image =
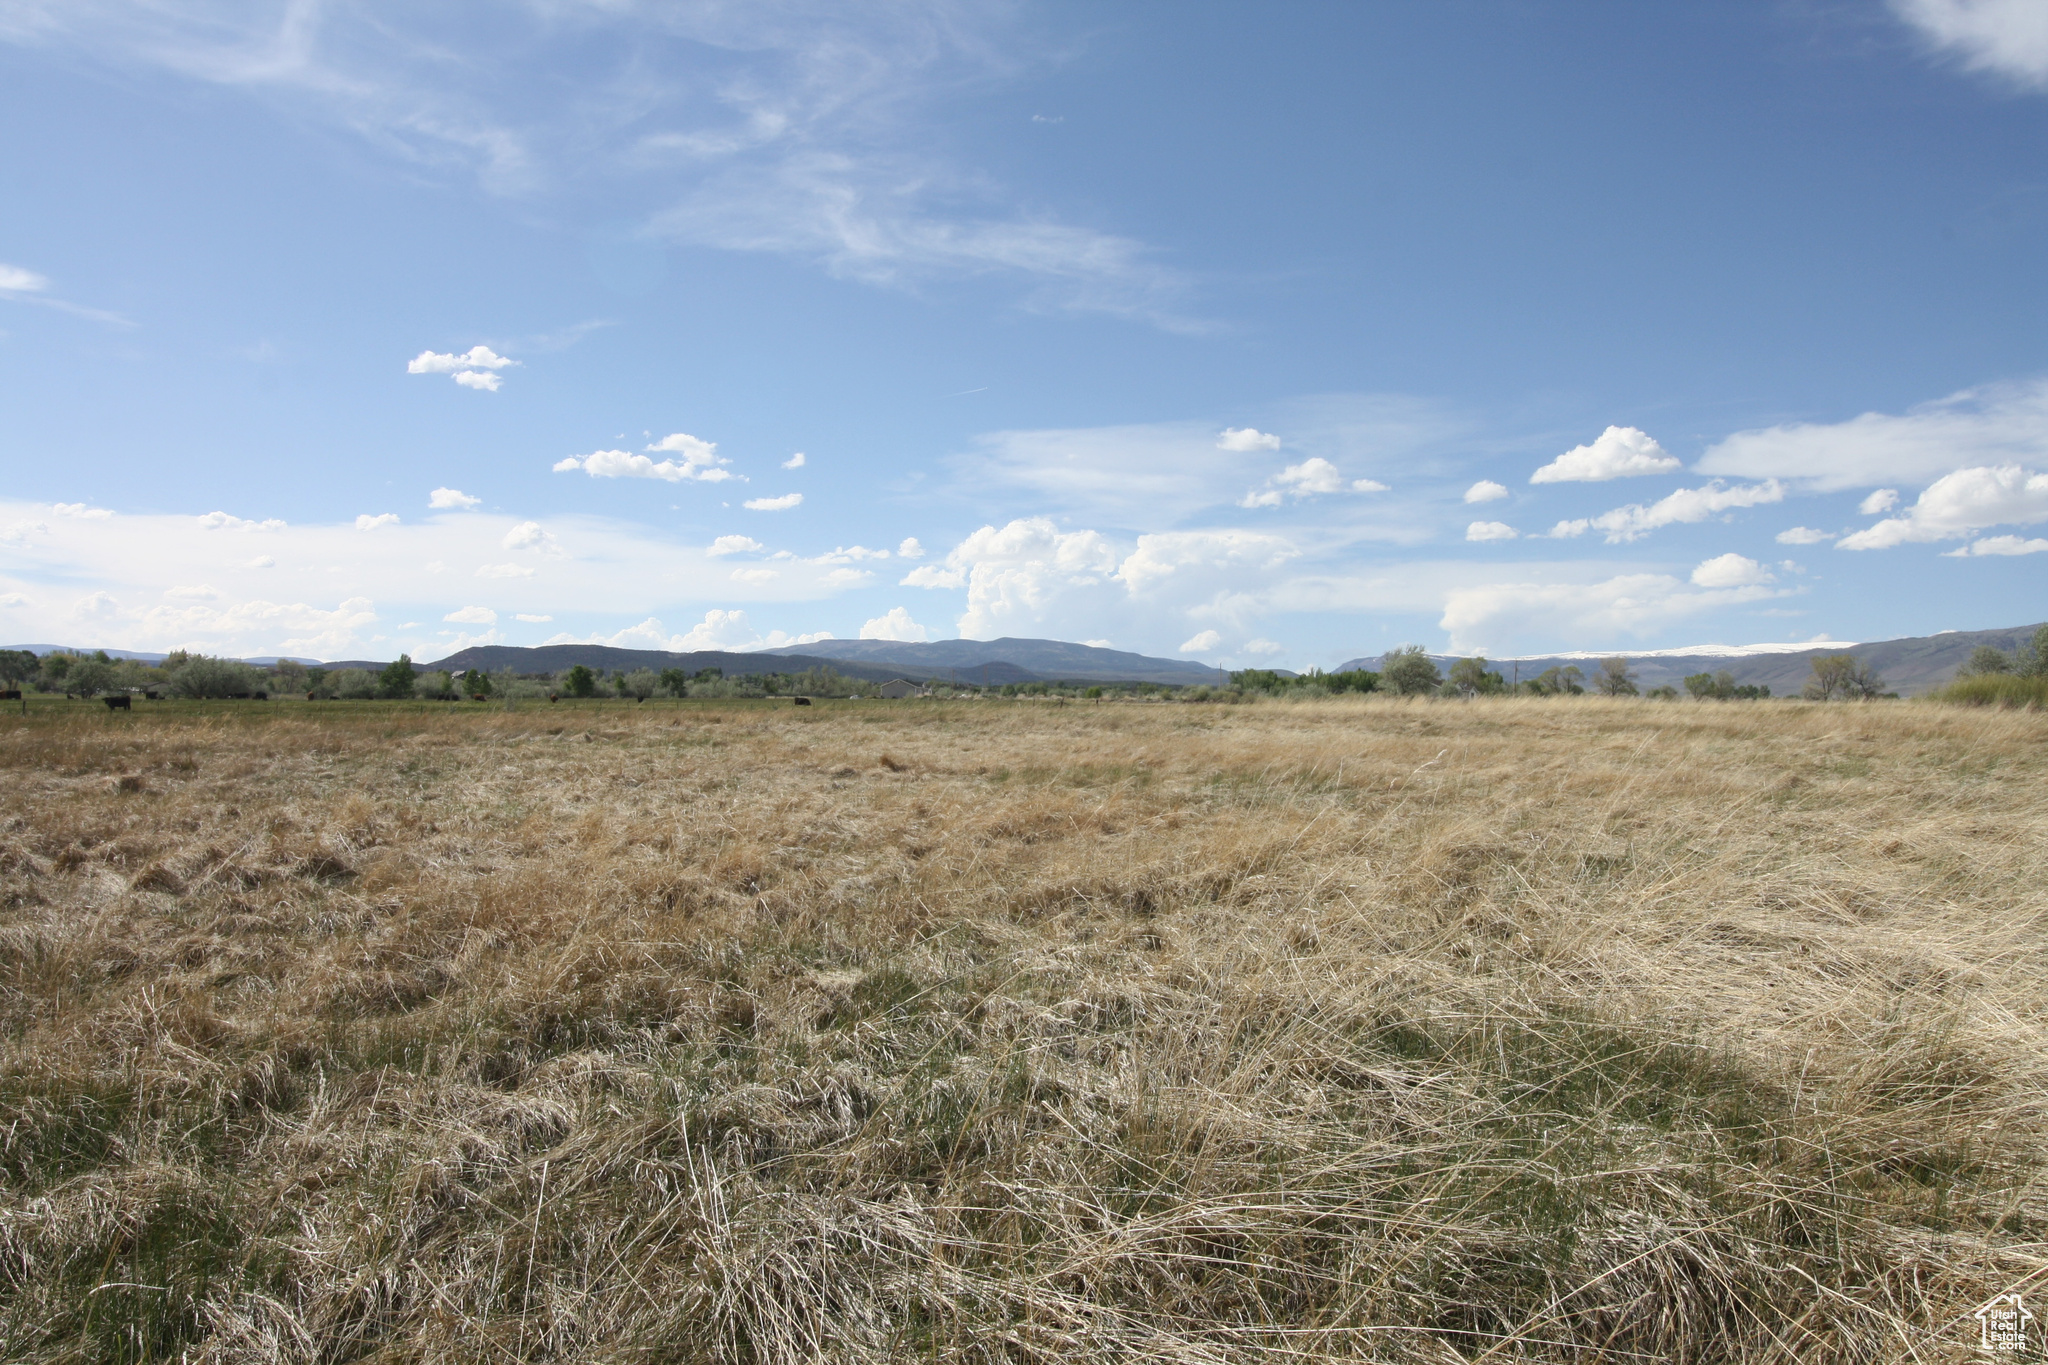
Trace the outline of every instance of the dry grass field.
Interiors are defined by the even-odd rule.
[[[1287,705],[960,703],[333,708],[283,704],[0,715],[0,1356],[12,1361],[1841,1361],[1978,1359],[1974,1307],[2048,1274],[2048,717],[1917,704],[1352,701]]]

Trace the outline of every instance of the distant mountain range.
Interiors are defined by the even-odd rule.
[[[904,642],[880,640],[824,640],[762,652],[782,656],[806,655],[913,670],[920,676],[950,676],[980,683],[982,670],[1011,665],[1038,679],[1080,681],[1144,681],[1184,685],[1220,681],[1224,675],[1217,669],[1189,661],[1153,657],[1102,647],[1054,640],[1005,637],[993,640],[960,639],[930,642]]]
[[[1813,658],[1846,653],[1861,659],[1884,678],[1888,689],[1910,696],[1947,683],[1975,649],[1987,645],[2009,653],[2034,634],[2039,624],[1979,631],[1955,631],[1869,643],[1836,642],[1778,643],[1743,646],[1707,645],[1668,650],[1643,651],[1577,652],[1489,660],[1491,666],[1511,678],[1531,678],[1554,666],[1576,665],[1590,675],[1600,659],[1617,655],[1628,658],[1640,686],[1645,689],[1667,683],[1680,687],[1686,675],[1727,670],[1739,684],[1769,686],[1774,696],[1796,695],[1812,675]],[[1383,655],[1348,660],[1338,670],[1379,669]],[[1457,656],[1432,656],[1442,666]]]

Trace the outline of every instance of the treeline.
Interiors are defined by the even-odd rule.
[[[54,651],[41,656],[26,650],[0,650],[0,681],[7,688],[86,699],[124,693],[187,699],[305,697],[310,700],[487,699],[502,700],[613,696],[641,701],[653,696],[746,697],[798,694],[825,697],[873,696],[877,685],[844,677],[829,667],[728,679],[717,667],[688,674],[680,669],[605,672],[578,665],[557,674],[421,669],[405,655],[380,669],[329,669],[284,659],[268,667],[183,651],[172,652],[160,663],[114,658],[103,652]]]
[[[1511,680],[1482,656],[1456,659],[1445,672],[1418,646],[1404,646],[1384,656],[1381,671],[1358,670],[1329,674],[1314,671],[1293,677],[1266,670],[1247,670],[1230,675],[1232,688],[1241,694],[1303,698],[1352,692],[1454,698],[1513,695],[1544,697],[1584,695],[1679,697],[1679,690],[1667,684],[1642,691],[1637,674],[1625,657],[1604,658],[1590,677],[1575,664],[1554,666],[1530,678]],[[1716,673],[1700,673],[1684,679],[1686,693],[1699,700],[1745,700],[1769,698],[1768,686],[1738,684],[1726,670]]]
[[[26,650],[0,650],[0,681],[9,689],[87,698],[120,693],[136,693],[185,698],[255,697],[290,688],[308,672],[306,666],[286,661],[271,669],[236,661],[180,651],[173,652],[160,663],[114,658],[102,650],[89,653],[56,651],[40,656]]]

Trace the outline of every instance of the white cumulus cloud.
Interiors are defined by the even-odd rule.
[[[259,521],[237,517],[222,511],[215,511],[195,518],[202,528],[210,530],[258,531],[269,532],[286,529],[286,522],[280,519],[267,519]]]
[[[1207,629],[1185,641],[1179,647],[1179,652],[1188,653],[1203,653],[1215,650],[1221,643],[1222,638],[1219,632],[1213,629]]]
[[[358,515],[355,520],[356,529],[363,531],[371,531],[400,524],[400,518],[395,512],[376,515],[366,514]]]
[[[495,372],[520,363],[495,353],[487,346],[479,345],[461,354],[424,351],[407,364],[408,374],[449,374],[458,385],[482,391],[497,391],[501,384],[501,377]]]
[[[909,537],[901,541],[897,550],[898,557],[906,559],[915,559],[922,558],[926,552],[920,541],[915,537]]]
[[[1228,428],[1221,433],[1216,443],[1218,449],[1242,453],[1279,449],[1282,441],[1277,435],[1261,432],[1254,428],[1247,427],[1242,429]]]
[[[1249,508],[1280,506],[1284,495],[1300,498],[1343,492],[1374,493],[1388,491],[1388,486],[1373,479],[1363,478],[1347,482],[1333,463],[1321,457],[1312,457],[1302,462],[1288,466],[1270,479],[1265,489],[1248,491],[1238,502],[1239,506]]]
[[[1807,545],[1823,543],[1834,538],[1833,533],[1804,526],[1796,526],[1777,534],[1776,541],[1781,544],[1798,545]]]
[[[742,505],[749,510],[762,511],[774,511],[787,510],[800,505],[805,500],[802,493],[790,493],[775,497],[763,497],[746,500]]]
[[[1283,653],[1286,647],[1275,641],[1261,637],[1248,640],[1241,648],[1241,653],[1257,656],[1269,656]]]
[[[2032,473],[2016,465],[1965,468],[1936,479],[1901,516],[1887,519],[1839,540],[1837,548],[1855,550],[1882,549],[1905,543],[1962,538],[1979,529],[2006,524],[2023,525],[2048,520],[2048,474]]]
[[[479,345],[462,354],[423,352],[408,363],[407,372],[411,374],[437,374],[454,373],[466,370],[497,370],[516,365],[520,362],[497,355],[488,346]]]
[[[761,551],[765,548],[762,543],[750,537],[742,535],[725,535],[716,538],[706,552],[710,556],[721,556],[740,553],[752,553]]]
[[[885,615],[867,620],[861,627],[859,638],[906,642],[924,642],[930,639],[928,628],[914,621],[906,608],[898,606],[889,610]]]
[[[1338,492],[1344,488],[1343,478],[1335,466],[1327,460],[1319,457],[1313,457],[1301,463],[1285,467],[1272,481],[1299,496],[1305,496]]]
[[[554,537],[536,521],[528,520],[515,525],[506,532],[501,541],[502,548],[512,550],[556,550]]]
[[[554,619],[552,615],[546,614],[539,614],[517,613],[514,618],[521,623],[551,623]]]
[[[796,452],[788,459],[781,463],[781,467],[785,469],[795,469],[804,467],[806,463],[806,456],[804,452]]]
[[[1890,511],[1898,506],[1900,499],[1898,490],[1893,488],[1881,488],[1868,495],[1859,503],[1858,510],[1862,515],[1879,515]]]
[[[1750,586],[1774,581],[1774,576],[1759,562],[1731,552],[1704,561],[1694,568],[1690,581],[1696,586],[1708,588],[1729,588]]]
[[[1467,527],[1465,537],[1466,541],[1481,542],[1511,540],[1517,538],[1518,533],[1512,526],[1496,521],[1473,521]]]
[[[1610,426],[1592,444],[1576,446],[1531,474],[1531,483],[1600,481],[1673,472],[1682,465],[1646,433],[1635,427]]]
[[[470,510],[481,504],[481,498],[468,495],[457,489],[445,487],[437,487],[430,493],[429,508],[439,510]]]
[[[672,457],[657,461],[646,455],[620,450],[600,450],[583,457],[568,457],[553,464],[553,472],[568,472],[580,469],[593,478],[644,478],[673,482],[696,481],[717,483],[738,477],[725,467],[730,461],[716,454],[716,445],[684,433],[673,433],[645,449]]]
[[[2048,538],[2023,538],[2014,534],[1980,539],[1966,546],[1944,553],[1945,557],[2014,556],[2048,552]]]
[[[1510,496],[1510,491],[1506,486],[1491,480],[1480,480],[1466,490],[1463,499],[1466,504],[1478,504],[1503,499]]]
[[[1632,504],[1591,518],[1560,521],[1549,534],[1552,538],[1572,538],[1594,528],[1603,532],[1608,543],[1628,543],[1642,538],[1653,530],[1672,524],[1692,524],[1732,509],[1779,502],[1784,498],[1784,486],[1773,479],[1760,484],[1725,487],[1717,480],[1698,489],[1680,489],[1651,505]]]
[[[450,623],[491,626],[496,624],[499,615],[493,610],[484,606],[469,606],[445,614],[442,619]]]
[[[732,581],[758,585],[773,581],[780,577],[780,570],[762,567],[734,569],[729,576]]]

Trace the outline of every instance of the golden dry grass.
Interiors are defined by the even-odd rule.
[[[453,711],[236,710],[1,718],[0,925],[0,1353],[21,1361],[1933,1360],[1975,1357],[1974,1306],[2043,1275],[2048,723],[2037,714],[1930,707],[1363,700],[1245,706],[934,703]]]

